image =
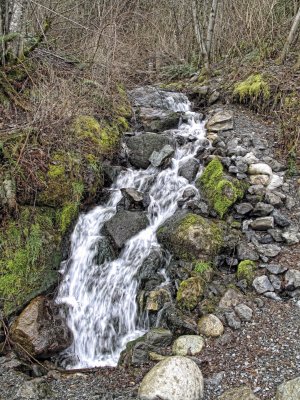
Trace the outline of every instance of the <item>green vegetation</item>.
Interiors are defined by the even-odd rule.
[[[230,178],[230,179],[225,176],[222,163],[219,159],[214,159],[208,164],[199,180],[198,179],[197,185],[202,189],[210,204],[221,218],[225,215],[229,208],[239,200],[243,198],[246,187],[244,183],[236,179]]]
[[[261,74],[254,74],[256,75],[251,75],[245,80],[236,84],[234,90],[234,95],[238,96],[240,102],[250,101],[253,101],[259,98],[266,101],[270,98],[270,89],[269,85],[265,80]]]
[[[256,269],[256,263],[250,260],[244,260],[239,263],[237,271],[237,280],[245,280],[249,283],[247,284],[251,284],[254,278],[255,271]]]
[[[204,289],[202,281],[196,277],[192,277],[184,281],[182,281],[177,292],[176,300],[180,308],[184,309],[191,310],[195,309],[203,294]]]

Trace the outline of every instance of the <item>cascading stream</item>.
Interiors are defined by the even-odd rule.
[[[143,262],[153,249],[159,246],[156,237],[156,231],[177,209],[177,203],[185,189],[194,186],[178,174],[180,166],[195,156],[205,136],[204,124],[200,120],[199,115],[191,112],[188,99],[182,103],[176,102],[176,98],[170,97],[168,101],[168,108],[174,111],[183,111],[185,122],[180,124],[178,129],[173,131],[173,135],[190,138],[186,144],[177,147],[170,166],[162,171],[151,166],[146,170],[127,169],[121,173],[111,188],[111,195],[107,204],[98,206],[88,213],[80,216],[71,238],[71,254],[69,259],[62,264],[63,280],[60,287],[56,303],[66,304],[68,324],[73,333],[74,339],[72,346],[66,351],[64,364],[68,368],[78,368],[116,365],[120,354],[127,342],[142,335],[147,327],[145,319],[138,318],[136,299],[137,289],[137,273]],[[147,211],[149,226],[127,242],[118,259],[97,266],[98,245],[102,238],[101,231],[104,224],[116,214],[118,202],[122,199],[121,188],[134,188],[143,192],[149,184],[149,177],[153,182],[149,192],[151,201]]]

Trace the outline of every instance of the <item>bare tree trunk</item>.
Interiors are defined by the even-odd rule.
[[[197,2],[196,0],[192,0],[192,12],[194,28],[195,33],[197,42],[202,56],[206,64],[208,61],[208,57],[205,43],[202,30],[199,19],[198,11],[197,6]]]
[[[213,0],[212,3],[207,31],[207,36],[206,47],[208,56],[208,60],[210,63],[212,44],[215,28],[215,24],[217,11],[219,0]]]
[[[295,17],[289,34],[281,54],[279,58],[279,62],[282,64],[285,60],[287,56],[289,49],[294,40],[296,36],[296,33],[300,24],[300,6]]]

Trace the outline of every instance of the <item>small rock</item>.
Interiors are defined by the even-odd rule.
[[[205,379],[205,386],[207,385],[216,386],[220,386],[220,385],[222,381],[225,377],[226,375],[225,371],[221,371],[221,372],[213,374],[210,378]]]
[[[279,243],[284,241],[284,239],[283,239],[281,230],[277,229],[271,229],[267,231],[269,232],[272,237],[274,241],[279,242]]]
[[[232,112],[224,111],[218,111],[214,116],[209,119],[206,125],[206,129],[209,131],[215,132],[231,130],[233,129],[233,116]]]
[[[283,185],[283,178],[277,175],[273,174],[269,183],[267,187],[268,190],[271,191],[280,187]]]
[[[250,177],[250,181],[252,185],[261,185],[265,186],[269,184],[270,180],[270,179],[269,175],[251,175]]]
[[[288,268],[279,264],[263,264],[259,266],[262,268],[266,268],[271,274],[275,275],[282,274],[288,270]]]
[[[242,386],[242,387],[231,389],[228,390],[218,397],[218,400],[259,400],[254,394],[250,388],[246,386]]]
[[[282,299],[274,292],[265,292],[263,295],[266,297],[276,301],[281,301]]]
[[[162,355],[155,352],[151,352],[151,351],[147,354],[149,355],[149,359],[152,361],[161,361],[166,359],[167,357]]]
[[[201,351],[205,344],[204,340],[201,336],[195,335],[184,335],[175,340],[172,347],[172,351],[173,355],[185,356],[188,355],[195,355],[201,352]]]
[[[141,400],[155,400],[159,398],[166,400],[200,400],[203,396],[203,375],[195,362],[188,358],[180,356],[176,356],[174,357],[169,357],[162,361],[161,361],[148,372],[141,383],[138,394]]]
[[[279,211],[275,210],[272,215],[276,224],[281,227],[287,227],[291,225],[291,221],[281,213]]]
[[[266,257],[276,257],[281,251],[281,247],[278,246],[274,244],[263,244],[261,245],[257,245],[256,248],[259,253],[260,253],[261,257],[261,258]]]
[[[247,153],[242,159],[243,161],[244,162],[249,165],[253,164],[257,164],[259,160],[257,158],[252,152]]]
[[[239,291],[232,289],[228,289],[223,296],[220,301],[218,306],[222,309],[227,309],[236,306],[241,303],[242,300],[243,302],[243,297]]]
[[[172,342],[173,336],[170,330],[161,328],[152,328],[146,335],[146,342],[153,346],[161,347],[165,347],[169,346]]]
[[[261,217],[263,218],[258,218],[254,220],[251,224],[252,229],[262,231],[266,231],[266,230],[274,228],[274,218],[272,217]]]
[[[252,210],[252,215],[256,217],[263,217],[267,216],[274,210],[274,206],[273,206],[270,204],[269,204],[261,202],[257,203],[253,211]]]
[[[292,228],[291,228],[282,233],[282,236],[285,241],[288,245],[294,245],[299,243],[298,233],[298,229]]]
[[[158,151],[154,151],[151,155],[149,159],[150,163],[155,167],[160,167],[164,165],[166,165],[167,161],[170,160],[170,159],[174,153],[174,148],[169,145],[165,145],[158,153]]]
[[[251,321],[251,320],[253,316],[253,311],[251,308],[244,304],[240,304],[235,307],[235,311],[239,318],[243,321],[247,321],[247,322]]]
[[[252,164],[249,166],[248,173],[251,175],[265,175],[272,176],[272,169],[268,164],[262,163],[258,163],[256,164]]]
[[[266,292],[270,292],[274,291],[274,289],[269,279],[266,275],[263,275],[254,279],[252,284],[255,289],[258,292],[256,293],[262,294]]]
[[[265,187],[263,185],[259,184],[257,185],[251,185],[248,189],[248,193],[251,193],[249,194],[254,195],[261,196],[261,197],[265,195]]]
[[[300,271],[295,269],[291,269],[287,271],[285,275],[285,288],[288,290],[292,290],[296,289],[300,287]]]
[[[250,243],[248,244],[244,243],[240,243],[237,247],[237,256],[239,260],[248,260],[255,261],[259,260],[259,256],[256,250],[254,245]]]
[[[218,337],[222,335],[224,331],[224,327],[222,323],[219,318],[212,314],[207,314],[209,315],[204,316],[199,320],[198,325],[200,333],[208,337]]]
[[[185,163],[179,168],[178,174],[188,180],[188,182],[192,182],[195,179],[199,169],[199,161],[194,158],[190,160],[189,160]]]
[[[48,384],[43,378],[37,378],[29,381],[24,382],[17,392],[18,399],[31,400],[39,400],[43,399],[47,397],[51,394],[51,390],[49,385]]]
[[[208,105],[212,105],[212,104],[216,103],[220,96],[220,93],[216,90],[209,96],[208,101]]]
[[[282,282],[280,278],[276,275],[270,275],[269,278],[271,283],[275,290],[281,290]]]
[[[236,330],[240,329],[241,325],[241,321],[240,320],[237,316],[234,311],[230,311],[225,313],[225,316],[228,326],[233,329]]]
[[[300,398],[300,377],[299,377],[292,380],[285,382],[278,387],[277,389],[276,396],[276,400],[299,400]]]
[[[237,205],[236,204],[235,208],[238,213],[242,215],[246,215],[247,214],[251,211],[253,210],[253,206],[249,203],[242,203]]]
[[[271,192],[267,191],[265,197],[265,201],[272,205],[276,207],[281,207],[283,204],[282,199],[278,195],[273,192]]]

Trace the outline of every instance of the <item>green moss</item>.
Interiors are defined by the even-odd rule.
[[[71,225],[74,220],[78,217],[79,209],[79,203],[68,203],[63,207],[61,211],[59,211],[59,227],[62,234],[64,234],[68,229]]]
[[[177,292],[176,300],[180,308],[184,309],[191,310],[195,309],[201,298],[203,294],[204,289],[203,288],[203,283],[200,279],[196,277],[192,277],[184,281],[182,281]]]
[[[202,274],[206,272],[207,271],[211,270],[211,262],[203,262],[199,261],[201,262],[197,262],[194,268],[194,271],[197,273]]]
[[[250,284],[251,284],[254,278],[254,275],[256,267],[256,263],[250,260],[245,260],[241,262],[240,262],[238,266],[237,273],[237,278],[238,280],[242,280],[244,279]]]
[[[61,176],[65,174],[65,167],[61,165],[50,165],[49,167],[48,174],[47,174],[49,178],[55,178]]]
[[[208,164],[199,180],[198,179],[197,185],[202,189],[210,204],[218,214],[222,218],[231,206],[236,203],[236,201],[243,198],[247,184],[236,179],[230,179],[225,176],[222,164],[219,159],[214,159]]]
[[[53,270],[59,265],[60,259],[59,255],[60,251],[59,246],[61,237],[57,233],[57,227],[55,223],[55,209],[24,207],[20,209],[20,217],[16,220],[10,219],[6,223],[0,230],[1,258],[0,263],[0,297],[3,302],[4,311],[7,315],[17,309],[40,292],[48,287],[50,287],[56,278],[56,272]]]
[[[252,100],[256,100],[261,97],[263,100],[268,100],[270,97],[270,88],[268,83],[266,82],[261,74],[254,74],[256,75],[251,75],[245,80],[236,84],[234,90],[234,95],[238,96],[239,100],[242,102],[248,99]]]

